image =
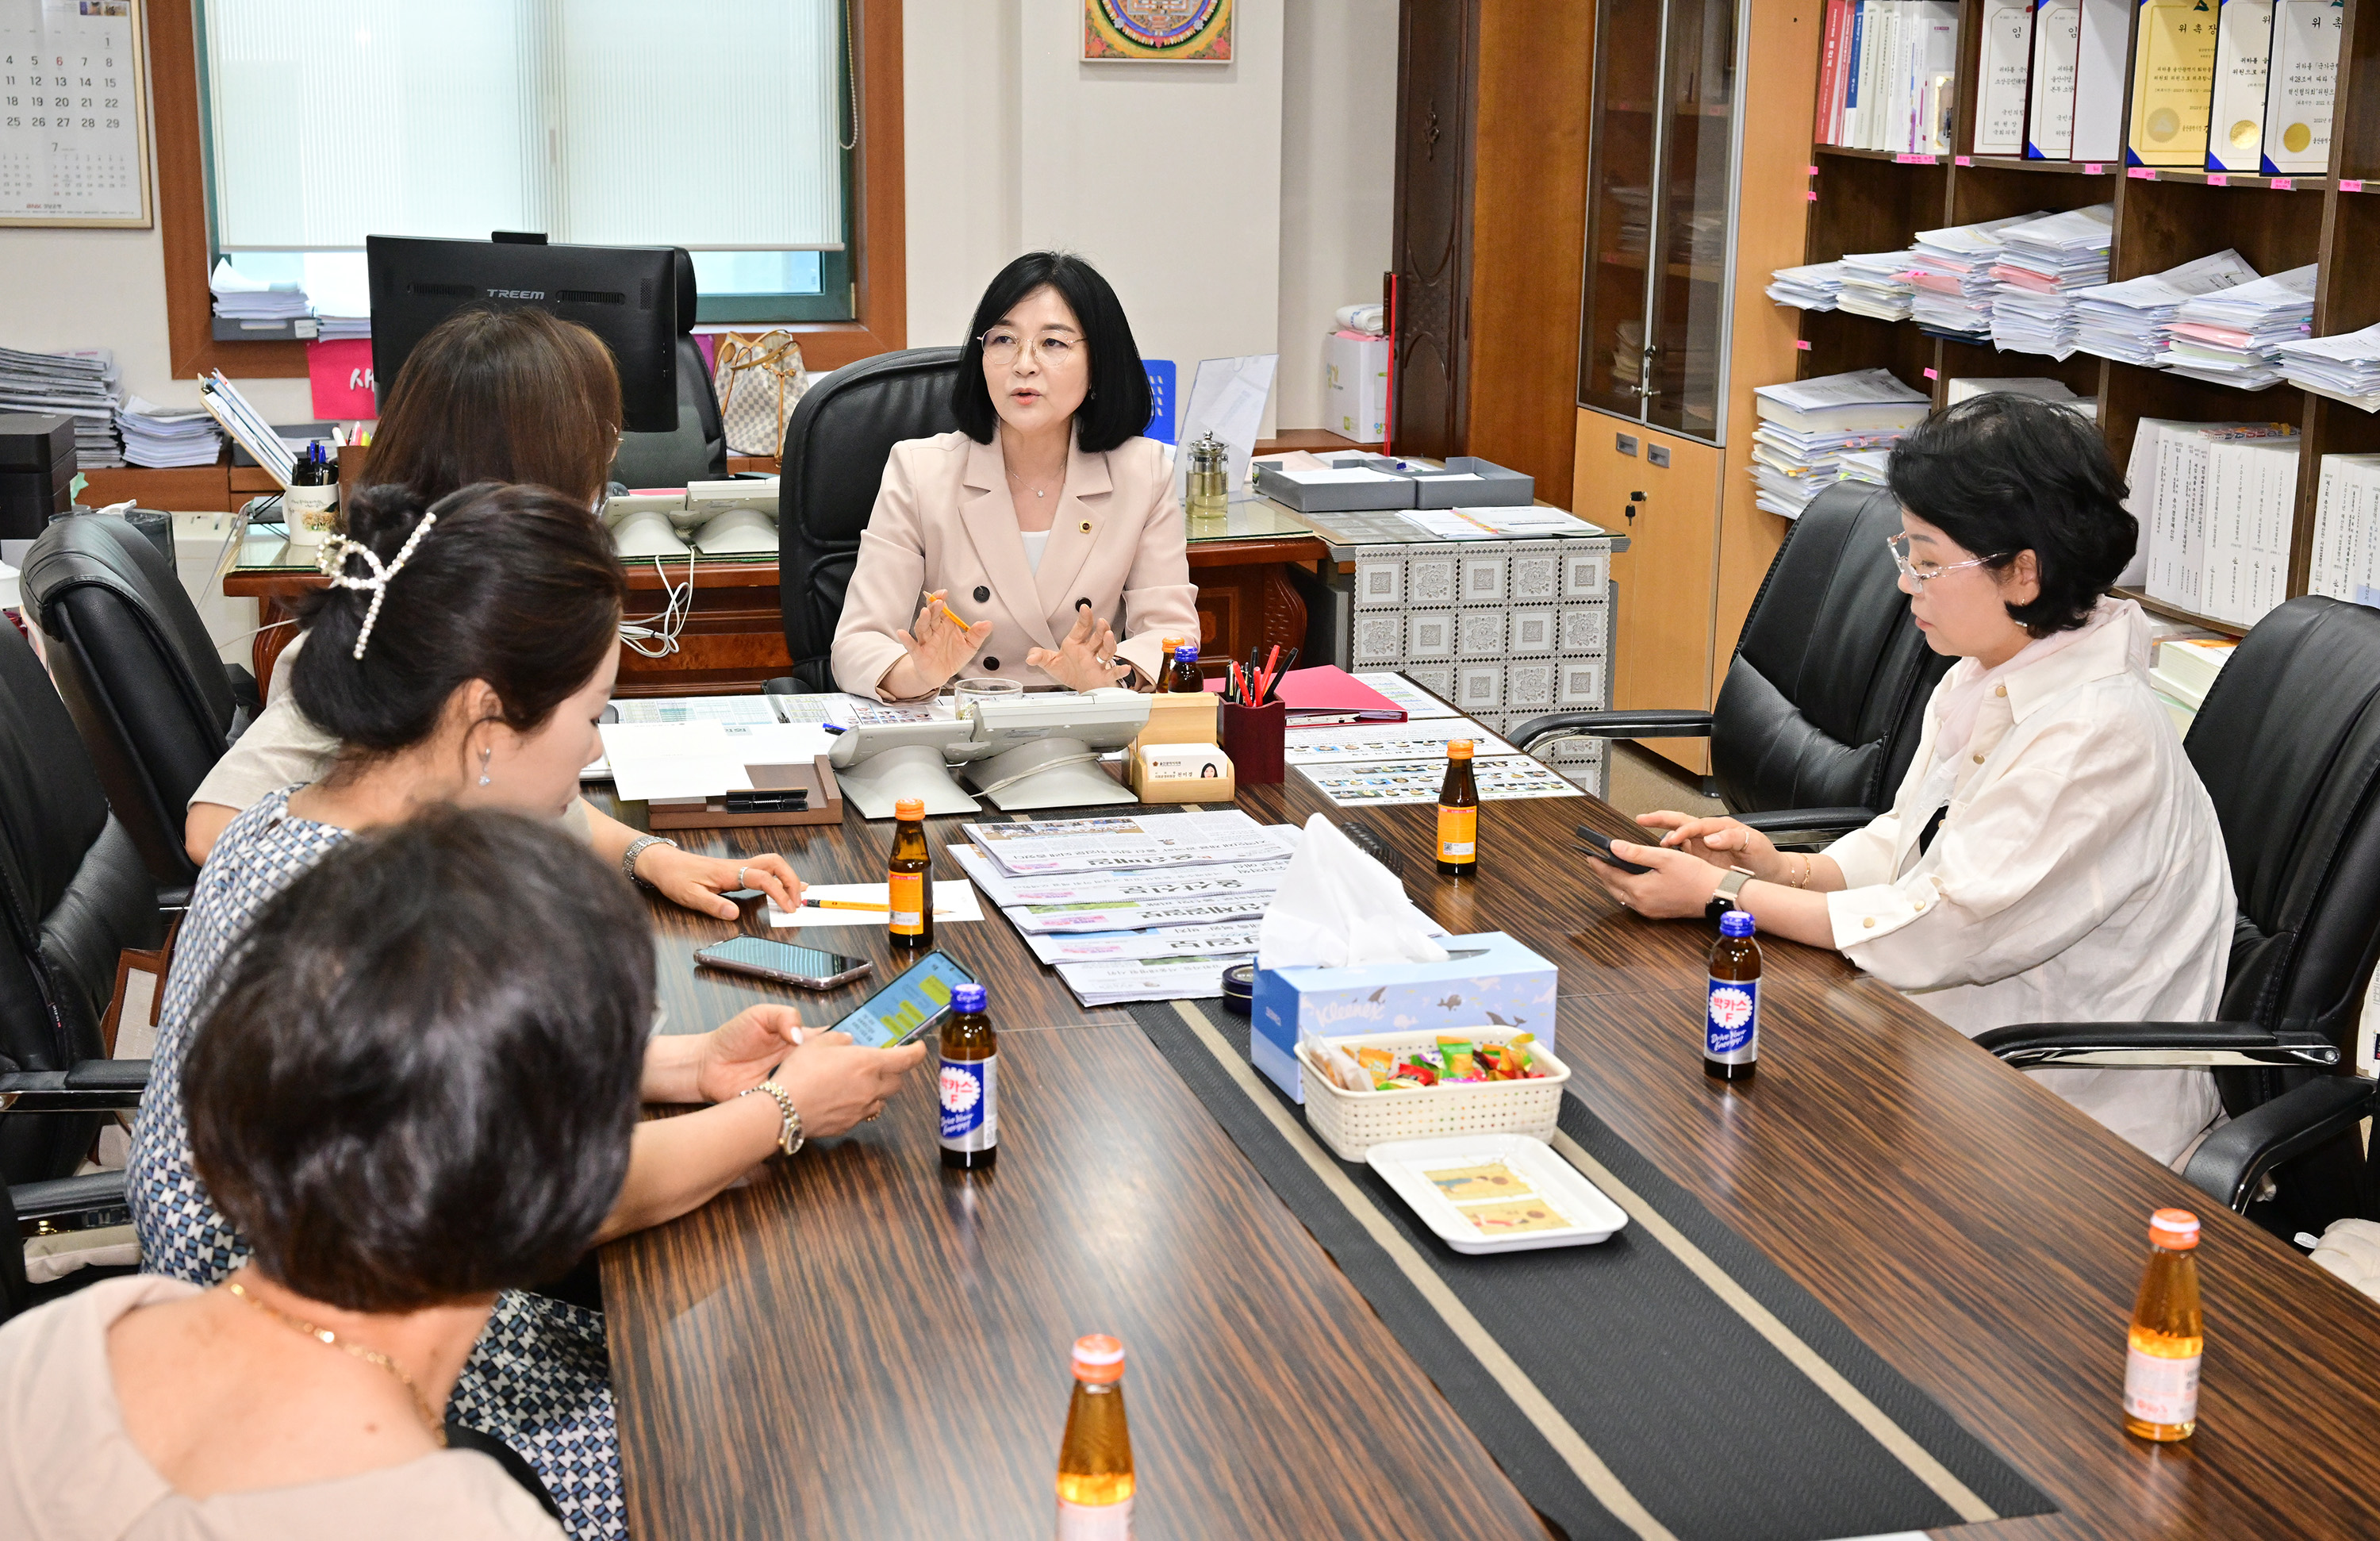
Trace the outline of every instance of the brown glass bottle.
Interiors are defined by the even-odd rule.
[[[1174,687],[1172,682],[1172,661],[1175,651],[1182,644],[1182,639],[1175,637],[1167,637],[1160,639],[1160,660],[1154,682],[1154,693],[1170,693]]]
[[[2123,1427],[2136,1437],[2158,1442],[2179,1441],[2194,1432],[2204,1329],[2194,1257],[2201,1230],[2195,1216],[2187,1211],[2167,1208],[2153,1213],[2150,1230],[2152,1248],[2130,1327],[2123,1404]]]
[[[930,855],[923,827],[924,808],[922,798],[905,798],[895,802],[896,825],[889,866],[888,935],[894,949],[920,950],[931,947],[933,909]]]
[[[1197,694],[1204,691],[1204,680],[1197,664],[1198,649],[1195,643],[1184,642],[1172,649],[1169,690],[1177,693]]]
[[[1746,911],[1731,909],[1720,918],[1720,936],[1710,952],[1704,1067],[1708,1076],[1730,1082],[1746,1081],[1755,1075],[1758,1050],[1759,983],[1762,972],[1762,954],[1755,939],[1755,918]]]
[[[941,1161],[945,1169],[978,1171],[991,1168],[996,1162],[998,1139],[997,1038],[986,1012],[986,990],[979,983],[954,986],[951,994],[952,1013],[941,1030],[939,1075]]]
[[[1474,742],[1457,739],[1447,744],[1448,764],[1438,805],[1437,871],[1445,876],[1463,877],[1475,876],[1477,869],[1477,816],[1479,801],[1473,765]]]
[[[1124,1353],[1118,1340],[1103,1334],[1077,1339],[1073,1353],[1074,1387],[1060,1456],[1057,1482],[1059,1511],[1057,1535],[1063,1541],[1129,1541],[1135,1479],[1122,1386]]]

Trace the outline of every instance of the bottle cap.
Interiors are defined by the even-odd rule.
[[[1120,1341],[1110,1335],[1095,1334],[1077,1339],[1073,1346],[1072,1367],[1075,1379],[1091,1384],[1106,1384],[1120,1380],[1123,1372],[1124,1352]]]
[[[895,806],[896,819],[904,820],[920,820],[924,816],[924,804],[922,799],[911,797],[897,800]]]
[[[962,983],[952,988],[951,1004],[955,1011],[965,1013],[980,1013],[985,1010],[987,998],[985,987],[978,983]]]
[[[1165,637],[1160,639],[1160,649],[1163,655],[1170,658],[1182,644],[1183,639],[1178,637]]]
[[[1448,758],[1451,759],[1470,759],[1474,754],[1474,744],[1472,740],[1456,739],[1449,742],[1447,748]]]
[[[1178,661],[1196,662],[1198,656],[1198,647],[1195,644],[1185,642],[1178,644],[1173,649],[1172,656]]]
[[[1730,909],[1720,916],[1719,928],[1722,935],[1730,938],[1748,938],[1755,933],[1755,918],[1747,912],[1740,909]]]
[[[2155,1245],[2169,1250],[2181,1251],[2194,1249],[2199,1243],[2200,1226],[2197,1218],[2190,1212],[2175,1208],[2161,1208],[2153,1213],[2150,1222],[2150,1239]]]

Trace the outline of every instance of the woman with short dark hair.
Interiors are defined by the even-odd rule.
[[[1162,637],[1199,636],[1170,447],[1143,436],[1152,410],[1146,370],[1115,293],[1091,265],[1069,253],[1037,251],[1015,260],[993,279],[976,309],[952,395],[959,431],[894,444],[857,557],[831,652],[835,680],[846,691],[894,701],[929,698],[954,677],[1002,677],[1034,687],[1089,688],[1158,677]]]
[[[640,905],[579,845],[547,825],[504,813],[442,811],[346,843],[266,903],[237,948],[180,1075],[197,1173],[253,1251],[215,1287],[153,1275],[106,1281],[22,1317],[0,1332],[0,1534],[100,1537],[131,1535],[469,1538],[561,1535],[538,1500],[489,1455],[447,1446],[446,1401],[503,1292],[559,1275],[591,1244],[626,1174],[653,1001],[654,968]]]
[[[1904,516],[1892,547],[1917,625],[1934,650],[1961,658],[1935,690],[1919,748],[1889,811],[1817,854],[1784,853],[1738,820],[1654,812],[1639,821],[1667,831],[1658,846],[1614,843],[1616,855],[1654,868],[1641,877],[1589,867],[1621,904],[1649,916],[1700,915],[1716,893],[1752,912],[1763,931],[1835,949],[1969,1035],[2026,1022],[2207,1020],[2219,1006],[2236,908],[2222,837],[2211,802],[2146,678],[2151,637],[2138,604],[2105,594],[2131,557],[2138,533],[2121,481],[2095,429],[2062,408],[2010,394],[1990,394],[1937,412],[1896,445],[1888,472]],[[2054,1068],[2034,1074],[2156,1159],[2176,1160],[2220,1112],[2207,1071]]]
[[[213,1202],[183,1114],[183,1069],[220,986],[223,967],[271,897],[346,842],[449,804],[553,819],[576,799],[578,771],[599,752],[596,727],[617,670],[616,622],[625,582],[603,529],[571,500],[540,488],[477,485],[425,507],[402,488],[372,488],[348,510],[349,532],[325,545],[338,586],[307,597],[310,643],[291,681],[298,703],[342,746],[322,781],[271,792],[230,824],[198,878],[165,983],[152,1077],[134,1131],[127,1192],[146,1268],[207,1286],[237,1267],[254,1244]],[[842,1033],[803,1034],[791,1006],[753,1006],[711,1033],[654,1036],[642,1055],[642,1093],[649,1101],[711,1105],[637,1127],[627,1171],[596,1241],[661,1223],[707,1202],[780,1147],[845,1130],[880,1110],[924,1050],[859,1049]],[[624,1520],[601,1315],[545,1295],[506,1293],[455,1389],[456,1419],[507,1443],[537,1469],[577,1538],[622,1535]],[[506,944],[530,950],[550,943],[548,917],[499,887]],[[481,1223],[476,1204],[459,1199],[449,1219],[458,1232]],[[623,903],[632,892],[615,875],[603,880]]]

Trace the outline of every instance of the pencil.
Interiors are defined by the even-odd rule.
[[[969,625],[954,613],[943,600],[938,599],[934,601],[937,608],[953,623],[965,631]]]
[[[803,907],[811,907],[882,912],[889,912],[889,904],[806,898],[801,902]]]

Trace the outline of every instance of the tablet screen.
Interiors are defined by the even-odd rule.
[[[940,951],[932,952],[911,966],[834,1025],[862,1047],[886,1047],[911,1032],[937,1021],[949,1010],[953,987],[972,981],[972,976]]]

